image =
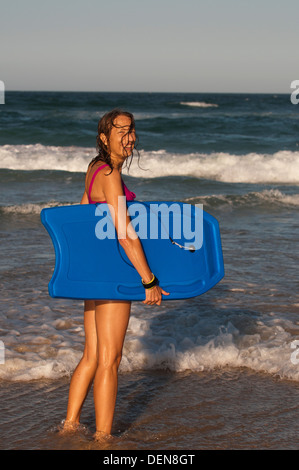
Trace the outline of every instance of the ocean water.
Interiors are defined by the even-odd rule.
[[[149,307],[137,302],[133,304],[120,370],[124,396],[134,377],[147,381],[152,374],[154,384],[169,373],[176,384],[179,400],[184,398],[186,379],[196,390],[198,378],[223,380],[232,374],[236,377],[261,377],[270,396],[271,386],[299,387],[299,316],[298,274],[299,182],[299,106],[292,105],[289,95],[148,93],[110,93],[6,92],[5,105],[0,105],[0,236],[1,240],[0,297],[0,383],[7,390],[16,390],[19,396],[21,386],[37,387],[67,381],[81,356],[84,343],[82,302],[49,298],[47,286],[54,268],[54,250],[50,239],[40,221],[41,208],[78,203],[83,193],[85,172],[89,161],[94,157],[98,120],[107,111],[117,106],[135,114],[140,162],[134,157],[129,171],[124,171],[124,180],[140,201],[165,200],[199,203],[220,222],[226,276],[217,286],[202,296],[182,301],[167,301],[159,307]],[[179,448],[180,436],[170,442],[166,432],[160,444],[170,448]],[[12,422],[8,412],[1,429],[8,429]],[[196,432],[188,444],[199,449]],[[7,447],[22,448],[22,443],[9,441]],[[298,417],[298,408],[290,405],[292,418]],[[144,427],[153,427],[149,412]],[[166,398],[173,400],[172,392],[166,389]],[[288,446],[297,446],[294,435]],[[183,413],[178,411],[177,419],[183,421]],[[115,423],[126,432],[126,423],[119,424]],[[141,436],[140,423],[136,435]]]

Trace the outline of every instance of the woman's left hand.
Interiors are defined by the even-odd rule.
[[[162,294],[165,295],[169,295],[169,293],[163,290],[160,286],[156,285],[156,286],[150,289],[145,289],[146,298],[145,299],[142,303],[149,305],[160,305],[162,300]]]

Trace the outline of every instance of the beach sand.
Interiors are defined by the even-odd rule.
[[[113,428],[114,439],[111,443],[99,444],[94,442],[93,435],[95,428],[92,390],[85,403],[81,419],[82,427],[76,434],[62,435],[58,432],[65,415],[67,405],[69,378],[47,381],[15,382],[1,382],[0,387],[1,416],[0,421],[0,448],[8,450],[101,450],[195,450],[248,449],[298,449],[299,439],[298,401],[299,383],[283,380],[260,373],[254,373],[245,369],[194,373],[174,373],[166,371],[148,371],[119,374],[119,390]]]

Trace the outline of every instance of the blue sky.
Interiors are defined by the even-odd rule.
[[[106,0],[52,0],[48,2],[37,0],[1,0],[0,58],[0,78],[5,84],[6,90],[118,91],[221,92],[251,92],[290,93],[290,82],[299,78],[298,62],[299,26],[299,0]]]

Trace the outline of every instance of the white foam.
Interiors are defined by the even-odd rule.
[[[42,379],[56,379],[70,375],[76,366],[81,356],[81,354],[71,349],[66,349],[66,347],[62,353],[58,351],[57,357],[53,358],[43,358],[42,352],[36,353],[25,353],[23,358],[18,356],[14,353],[12,354],[6,350],[5,362],[0,369],[0,379],[16,381],[28,381]]]
[[[291,360],[299,355],[299,346],[294,350],[295,341],[299,339],[299,326],[291,321],[269,315],[260,319],[249,319],[247,314],[238,314],[237,323],[234,318],[225,319],[221,316],[207,314],[202,316],[197,311],[171,313],[171,309],[164,305],[159,310],[159,316],[136,304],[132,305],[132,312],[126,337],[120,369],[122,373],[146,369],[158,370],[168,369],[176,372],[191,371],[206,371],[229,367],[234,368],[246,367],[254,371],[267,373],[299,382],[299,360]],[[50,321],[51,316],[43,320],[48,322],[40,325],[34,324],[9,331],[2,338],[5,349],[5,363],[0,365],[0,379],[16,381],[27,381],[45,378],[54,379],[70,375],[76,366],[82,355],[84,343],[83,320],[78,325],[79,317],[64,316],[60,311],[59,319]],[[46,316],[45,308],[42,313]]]
[[[15,205],[5,206],[1,206],[1,209],[4,213],[9,214],[13,214],[17,213],[25,215],[28,214],[34,214],[39,215],[41,211],[43,208],[56,207],[60,206],[65,205],[65,204],[54,201],[50,201],[46,203],[31,203]]]
[[[288,332],[290,328],[299,334],[299,326],[286,324],[274,320],[266,322],[257,322],[255,330],[247,333],[239,331],[230,321],[225,325],[218,325],[212,321],[197,319],[191,314],[175,324],[169,324],[169,329],[159,328],[154,332],[147,326],[145,335],[139,335],[140,326],[137,319],[134,320],[135,329],[125,343],[124,356],[121,365],[122,371],[130,371],[138,369],[168,369],[178,372],[189,370],[195,371],[212,370],[218,368],[230,367],[234,368],[245,367],[259,372],[263,372],[298,381],[299,377],[299,365],[292,363],[292,345],[295,337]],[[202,330],[211,333],[206,336],[201,335]],[[190,324],[188,329],[188,319]]]
[[[85,172],[88,164],[96,154],[95,149],[76,147],[66,147],[46,146],[39,144],[32,144],[28,145],[8,145],[0,146],[0,168],[5,168],[13,170],[58,170],[74,172]]]
[[[254,205],[256,207],[259,205],[268,204],[272,206],[291,206],[295,207],[299,206],[299,194],[286,194],[279,190],[275,189],[271,189],[269,190],[265,190],[258,192],[251,192],[240,195],[214,194],[210,195],[187,198],[183,201],[192,203],[197,202],[202,204],[205,206],[215,206],[215,205],[223,207],[228,206],[246,206],[247,208]]]
[[[224,153],[201,154],[197,153],[185,155],[181,154],[172,155],[162,150],[155,152],[141,152],[143,167],[148,169],[148,171],[144,171],[138,168],[135,161],[131,166],[130,173],[133,176],[152,178],[160,176],[187,176],[224,182],[235,183],[288,183],[299,184],[299,152],[284,151],[278,152],[272,155],[251,153],[244,155],[236,155]]]
[[[202,204],[206,207],[212,206],[223,207],[246,206],[247,208],[253,205],[256,207],[265,203],[270,205],[280,207],[280,206],[299,207],[299,194],[286,194],[281,191],[274,189],[270,190],[264,190],[260,192],[251,192],[241,195],[235,195],[215,194],[189,198],[185,198],[183,202],[198,203]],[[31,203],[6,206],[0,206],[1,211],[6,214],[39,215],[43,208],[65,206],[67,204],[56,201],[50,201],[46,203]],[[74,204],[66,203],[70,206]]]
[[[196,107],[204,108],[217,107],[220,105],[216,104],[203,102],[199,102],[195,101],[196,102],[181,102],[180,104],[185,106]]]
[[[266,201],[267,202],[273,202],[278,204],[295,206],[299,206],[299,195],[297,194],[288,195],[276,189],[273,189],[269,190],[265,190],[259,193],[251,193],[262,200]]]
[[[141,178],[154,178],[162,176],[188,176],[225,182],[238,183],[299,183],[299,152],[282,151],[271,154],[261,154],[251,153],[243,155],[237,155],[226,153],[216,153],[206,154],[202,153],[180,154],[174,154],[161,150],[149,152],[140,151],[142,167],[149,171],[145,171],[138,167],[136,159],[132,163],[129,175]],[[40,144],[33,145],[21,145],[17,146],[9,145],[0,146],[0,168],[5,168],[13,170],[60,170],[72,172],[85,172],[88,164],[95,155],[95,150],[91,148],[44,146]]]

